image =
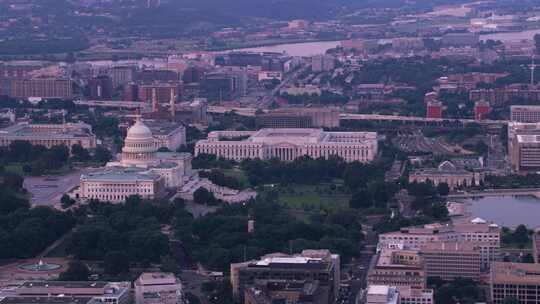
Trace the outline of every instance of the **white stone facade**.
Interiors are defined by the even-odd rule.
[[[0,130],[0,146],[8,146],[14,141],[27,141],[34,145],[41,145],[50,148],[54,146],[63,145],[70,147],[76,144],[80,144],[84,149],[92,149],[96,147],[96,138],[92,131],[91,126],[84,123],[47,124],[37,124],[19,123]]]
[[[198,141],[195,148],[195,154],[210,154],[218,157],[240,161],[244,159],[268,159],[277,158],[283,161],[291,161],[299,157],[308,156],[315,159],[320,158],[327,159],[332,156],[339,156],[348,162],[357,161],[366,163],[373,161],[378,152],[377,133],[373,132],[326,132],[321,129],[262,129],[258,131],[216,131],[210,133],[207,140]]]

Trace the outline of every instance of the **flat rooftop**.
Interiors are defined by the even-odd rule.
[[[150,173],[143,169],[136,168],[112,167],[106,167],[99,171],[94,172],[82,175],[81,178],[87,181],[101,181],[108,182],[106,181],[130,182],[153,181],[157,180],[159,177],[158,175]]]
[[[492,262],[491,267],[491,279],[494,284],[502,283],[515,284],[540,285],[540,264],[524,263],[496,262]]]
[[[184,128],[184,127],[181,123],[168,121],[166,120],[143,120],[144,124],[149,128],[154,136],[168,135],[179,129]]]
[[[76,281],[27,281],[20,285],[20,287],[30,288],[34,287],[38,288],[45,287],[49,287],[54,288],[52,287],[73,288],[103,288],[109,284],[108,282],[81,281],[80,282]]]
[[[56,296],[58,297],[6,297],[4,298],[0,297],[0,304],[86,304],[90,302],[91,298],[89,297],[62,297]]]

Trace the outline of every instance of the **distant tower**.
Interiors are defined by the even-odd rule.
[[[175,94],[174,89],[171,89],[170,100],[170,107],[171,117],[174,117],[175,115]]]
[[[158,103],[156,90],[154,87],[152,90],[152,110],[153,112],[157,112],[158,110]]]

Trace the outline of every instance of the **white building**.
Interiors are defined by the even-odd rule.
[[[69,147],[78,144],[87,149],[92,149],[96,147],[96,138],[92,131],[92,127],[90,125],[83,123],[46,124],[39,124],[19,123],[0,130],[0,146],[8,146],[14,141],[27,141],[34,145],[41,145],[51,149],[52,146],[63,145]]]
[[[184,300],[182,282],[171,273],[159,273],[142,273],[135,282],[135,294],[136,304],[181,304],[185,303]]]
[[[480,250],[481,265],[483,269],[488,269],[491,262],[501,259],[500,252],[501,230],[497,225],[489,224],[484,221],[475,220],[474,222],[468,223],[450,225],[434,224],[426,225],[422,227],[409,227],[403,228],[399,231],[391,232],[379,235],[378,249],[391,248],[402,248],[408,250],[420,250],[427,244],[437,242],[471,242],[477,244]]]
[[[174,122],[165,121],[159,120],[155,121],[153,120],[149,120],[144,122],[148,127],[151,131],[153,135],[156,149],[165,148],[171,151],[175,151],[182,146],[186,145],[186,128],[181,124]]]
[[[291,161],[299,157],[308,156],[315,159],[320,158],[327,159],[331,156],[339,156],[348,162],[357,161],[366,163],[372,161],[378,154],[377,133],[373,132],[326,132],[321,129],[262,129],[258,131],[215,131],[208,134],[208,139],[198,141],[195,148],[196,155],[203,154],[210,154],[218,157],[240,161],[244,159],[268,159],[277,158],[283,161]]]
[[[115,202],[122,202],[131,195],[138,195],[144,198],[156,198],[165,188],[176,189],[181,187],[195,175],[191,167],[191,155],[187,153],[165,152],[157,152],[154,136],[148,127],[139,119],[128,131],[119,162],[109,162],[105,168],[98,171],[82,175],[80,186],[79,197],[83,199],[97,199]]]
[[[399,304],[399,294],[396,288],[384,285],[369,285],[366,296],[366,304]]]

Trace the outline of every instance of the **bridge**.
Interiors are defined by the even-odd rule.
[[[501,196],[524,195],[530,195],[535,197],[540,198],[540,188],[524,188],[522,189],[488,189],[481,191],[476,191],[460,193],[452,194],[445,196],[449,199],[462,199],[475,198],[488,197]]]

